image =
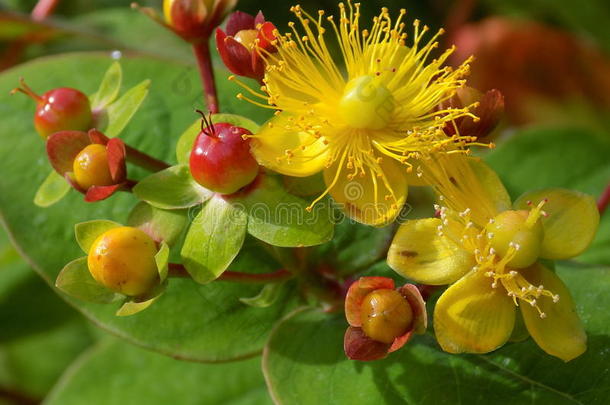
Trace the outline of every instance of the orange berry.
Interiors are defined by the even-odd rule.
[[[91,144],[86,147],[78,154],[74,160],[73,167],[74,175],[79,186],[86,190],[93,186],[106,186],[114,184],[108,164],[106,146],[99,144]]]
[[[362,328],[365,334],[372,339],[381,342],[389,344],[393,342],[395,338],[403,335],[411,324],[413,319],[413,312],[408,302],[400,293],[395,290],[387,289],[379,289],[370,293],[364,298],[361,309],[361,314]]]

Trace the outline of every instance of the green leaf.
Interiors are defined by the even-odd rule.
[[[80,193],[70,193],[56,204],[43,210],[31,203],[39,185],[49,173],[44,144],[36,133],[32,123],[33,103],[26,97],[11,97],[8,93],[18,82],[19,77],[25,77],[33,88],[42,89],[64,86],[77,88],[88,94],[93,93],[111,60],[105,53],[81,53],[46,58],[26,63],[0,74],[0,104],[0,136],[7,148],[0,148],[0,171],[11,174],[0,177],[0,221],[4,222],[19,248],[28,258],[34,270],[52,287],[60,270],[71,259],[83,255],[74,239],[73,224],[98,218],[105,218],[124,224],[128,214],[137,202],[132,193],[117,193],[110,199],[93,204],[83,203]],[[256,295],[261,286],[222,282],[200,285],[189,279],[171,279],[166,292],[153,306],[133,317],[117,317],[115,313],[120,303],[101,305],[62,296],[93,323],[135,344],[176,357],[198,361],[225,361],[259,353],[273,325],[297,304],[298,295],[288,288],[277,304],[263,310],[243,305],[238,298]],[[175,144],[181,131],[193,121],[193,107],[201,107],[202,100],[199,74],[196,67],[143,57],[130,57],[125,54],[121,60],[125,88],[129,88],[145,78],[151,78],[153,83],[147,101],[130,122],[121,136],[127,143],[165,161],[175,160]],[[217,71],[220,102],[223,111],[244,114],[261,122],[265,120],[267,112],[235,99],[239,89],[235,84],[226,80],[227,72]],[[256,244],[248,242],[231,266],[231,270],[250,272],[272,272],[282,267]],[[141,178],[147,174],[137,167],[130,167],[130,177]],[[191,84],[177,86],[177,82]]]
[[[4,390],[21,393],[33,399],[42,399],[64,370],[76,356],[90,344],[91,340],[86,321],[51,290],[41,278],[36,275],[8,242],[4,230],[0,228],[0,326],[0,386]]]
[[[334,225],[332,216],[333,212],[326,200],[316,204],[311,212],[306,210],[310,202],[286,192],[282,185],[279,177],[268,173],[263,176],[259,185],[245,196],[237,196],[231,199],[232,204],[243,209],[248,214],[248,232],[253,236],[272,245],[282,247],[312,246],[326,242],[332,238]]]
[[[347,325],[343,315],[331,315],[315,310],[301,310],[290,316],[275,329],[265,350],[263,368],[270,391],[277,404],[303,404],[326,403],[370,405],[385,404],[409,404],[428,405],[461,403],[470,405],[505,404],[572,404],[605,405],[610,397],[607,388],[610,383],[610,374],[606,373],[610,353],[607,349],[610,341],[610,325],[607,321],[606,309],[610,303],[610,273],[607,268],[577,268],[564,266],[557,272],[571,289],[589,337],[588,351],[580,357],[567,363],[548,355],[536,346],[532,340],[508,345],[488,355],[455,355],[442,352],[431,336],[417,336],[404,347],[380,361],[365,363],[348,360],[343,352],[342,342]]]
[[[115,301],[119,295],[101,285],[93,279],[88,269],[86,257],[82,257],[67,264],[61,271],[56,280],[56,287],[72,297],[82,300],[98,303],[109,303]]]
[[[91,96],[91,105],[93,110],[103,109],[110,104],[115,101],[118,96],[121,87],[122,77],[122,70],[119,62],[114,62],[106,72],[98,90],[95,94]]]
[[[146,351],[113,339],[101,343],[82,356],[66,373],[45,401],[45,405],[69,405],[96,404],[114,405],[135,404],[160,405],[174,404],[187,405],[271,405],[260,368],[260,357],[224,364],[200,364],[182,361]]]
[[[272,283],[264,286],[261,290],[259,294],[253,297],[245,298],[240,298],[241,302],[247,305],[258,308],[266,308],[272,305],[277,301],[280,296],[281,290],[285,287],[284,283]]]
[[[183,164],[189,164],[190,154],[196,138],[201,131],[201,120],[197,120],[196,122],[189,126],[187,130],[181,135],[176,146],[176,155],[178,163]],[[252,133],[257,133],[260,127],[253,121],[245,117],[239,115],[222,113],[223,114],[212,114],[212,123],[227,123],[247,129]]]
[[[497,170],[514,200],[525,192],[558,187],[584,192],[597,199],[610,182],[610,166],[608,158],[610,154],[610,142],[606,138],[587,131],[575,129],[530,129],[516,134],[513,138],[497,147],[486,159],[492,168]],[[588,263],[610,265],[610,215],[603,215],[597,235],[589,249],[574,260]]]
[[[151,175],[145,178],[136,185],[132,191],[139,198],[160,209],[177,209],[188,208],[202,203],[212,196],[212,192],[204,188],[194,181],[190,173],[188,165],[177,165]]]
[[[38,189],[34,198],[34,202],[37,206],[45,208],[54,204],[63,198],[71,188],[68,182],[56,172],[52,170]]]
[[[245,238],[247,217],[241,210],[231,205],[220,196],[216,195],[204,204],[202,209],[192,222],[183,245],[181,256],[185,267],[194,280],[202,284],[212,281],[225,271],[240,251]]]
[[[343,276],[348,276],[365,269],[380,259],[384,259],[397,227],[392,225],[379,228],[363,225],[341,215],[342,219],[335,226],[334,236],[332,240],[313,249],[311,259],[319,266],[328,266]]]
[[[161,284],[166,280],[168,273],[168,265],[170,250],[167,244],[163,242],[159,250],[155,256],[155,260],[159,273],[160,279]]]
[[[188,221],[187,217],[189,213],[185,210],[163,210],[152,206],[144,202],[140,202],[134,208],[129,215],[127,222],[128,225],[142,230],[158,242],[162,241],[172,246],[180,237],[186,227]]]
[[[77,242],[85,254],[88,254],[91,247],[97,238],[99,236],[108,230],[122,226],[121,224],[107,220],[94,220],[79,223],[74,226],[74,229]]]
[[[110,105],[107,110],[108,124],[104,132],[109,137],[115,137],[119,135],[130,121],[148,94],[151,81],[147,79],[137,85],[129,90],[115,102]]]

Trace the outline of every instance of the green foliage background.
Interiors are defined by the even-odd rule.
[[[341,315],[329,315],[314,309],[298,308],[292,285],[286,285],[278,301],[269,308],[245,307],[238,299],[257,295],[259,288],[227,284],[197,285],[187,280],[173,280],[165,297],[144,313],[122,320],[112,315],[117,308],[74,301],[49,288],[63,264],[81,255],[73,238],[72,224],[86,219],[105,218],[124,222],[137,200],[126,194],[97,205],[85,205],[74,192],[53,208],[41,209],[32,204],[34,193],[49,171],[40,141],[34,133],[31,118],[33,107],[25,98],[7,96],[21,75],[35,88],[46,89],[60,85],[77,87],[91,94],[111,61],[109,50],[122,49],[126,89],[146,78],[152,79],[151,94],[123,134],[125,140],[158,157],[175,163],[174,149],[179,135],[193,122],[192,108],[200,106],[200,87],[189,48],[129,8],[126,0],[65,0],[58,12],[59,35],[50,43],[29,48],[26,58],[35,59],[0,74],[0,217],[22,256],[9,244],[7,234],[0,234],[0,405],[27,403],[45,398],[46,404],[270,404],[272,399],[281,404],[519,404],[605,404],[610,402],[610,324],[607,310],[610,306],[610,217],[605,216],[593,246],[579,258],[557,264],[557,272],[571,289],[589,336],[589,352],[567,364],[546,355],[531,341],[507,346],[489,355],[446,355],[429,336],[421,337],[384,361],[366,365],[345,360],[341,340],[346,324]],[[593,123],[583,126],[580,120],[568,123],[559,128],[530,128],[513,132],[485,159],[497,170],[514,198],[526,190],[552,186],[572,188],[598,196],[610,179],[610,136]],[[569,30],[610,51],[610,9],[603,0],[590,0],[584,5],[568,0],[499,1],[484,0],[476,10],[478,18],[493,13],[532,18]],[[345,272],[370,271],[394,276],[382,261],[368,260],[365,249],[348,249],[362,239],[378,245],[388,238],[389,230],[367,235],[366,230],[339,227],[336,240],[318,252],[333,255]],[[364,2],[365,16],[372,16],[381,5],[396,9],[401,7],[435,27],[443,24],[455,2],[447,1],[394,1]],[[225,80],[227,73],[218,65],[221,101],[225,111],[244,115],[260,123],[267,119],[265,113],[233,98],[237,90]],[[234,269],[245,271],[272,271],[280,265],[264,254],[249,240]],[[241,0],[239,9],[254,12],[260,8],[281,27],[289,19],[288,4]],[[13,11],[29,11],[35,1],[0,0],[0,7]],[[335,1],[300,1],[304,7],[334,9]],[[86,53],[49,56],[77,51]],[[160,1],[141,3],[159,6]]]

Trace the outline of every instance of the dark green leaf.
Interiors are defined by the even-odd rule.
[[[205,203],[202,209],[192,222],[184,243],[181,253],[183,264],[194,280],[202,284],[212,281],[225,271],[239,252],[245,239],[247,217],[241,210],[228,203],[221,196],[216,195]]]
[[[260,368],[260,358],[256,358],[224,364],[199,364],[181,361],[146,351],[115,340],[99,344],[85,354],[72,366],[45,401],[46,405],[74,405],[91,404],[118,405],[133,404],[162,405],[172,404],[189,405],[271,405]]]

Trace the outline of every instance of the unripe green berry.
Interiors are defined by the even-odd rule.
[[[490,240],[491,246],[502,259],[508,254],[512,256],[506,265],[513,268],[526,268],[533,264],[539,257],[543,236],[543,230],[542,225],[537,213],[532,214],[532,212],[524,210],[515,211],[509,210],[498,214],[486,228]]]
[[[151,290],[159,280],[158,270],[155,259],[157,248],[152,238],[139,229],[131,227],[119,227],[108,230],[98,237],[91,246],[88,256],[88,267],[91,274],[97,282],[114,291],[130,296],[139,296]]]
[[[408,302],[398,291],[389,289],[380,289],[371,292],[364,298],[361,308],[361,318],[362,328],[365,334],[370,338],[377,341],[390,344],[398,337],[403,335],[411,324],[413,319],[413,312]]]
[[[106,147],[100,144],[91,144],[84,148],[75,158],[73,164],[73,170],[76,181],[81,188],[86,190],[93,186],[106,186],[114,184],[109,168]]]
[[[339,113],[348,125],[354,128],[365,129],[382,129],[389,124],[395,106],[395,102],[392,94],[385,85],[379,82],[372,76],[368,75],[364,75],[353,79],[347,83],[339,105]]]

